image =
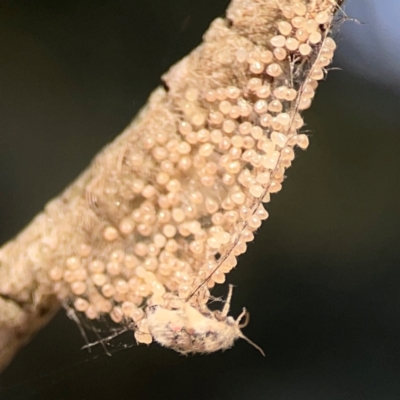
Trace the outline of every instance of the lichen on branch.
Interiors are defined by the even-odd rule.
[[[24,231],[0,249],[0,367],[8,362],[16,350],[53,315],[59,304],[64,304],[93,320],[106,313],[113,321],[134,327],[136,340],[149,344],[154,336],[148,325],[146,310],[155,305],[168,310],[180,308],[179,302],[186,304],[208,318],[228,323],[207,308],[211,288],[216,284],[223,283],[261,224],[269,216],[265,206],[271,195],[281,190],[285,175],[295,156],[295,148],[308,148],[308,137],[300,132],[304,122],[299,112],[310,107],[318,82],[325,77],[325,69],[331,62],[336,45],[329,36],[334,16],[342,0],[233,0],[224,19],[216,19],[205,34],[203,43],[164,75],[165,86],[157,88],[133,123],[95,158],[91,166],[59,197],[51,201]],[[184,332],[197,346],[195,351],[207,351],[203,338],[194,323],[188,332],[181,306],[180,326],[174,328]],[[180,351],[185,345],[178,334],[173,347]],[[173,329],[164,321],[167,332]]]

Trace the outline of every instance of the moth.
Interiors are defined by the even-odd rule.
[[[172,307],[168,308],[157,304],[146,307],[146,316],[148,332],[156,342],[165,347],[170,348],[182,354],[197,353],[209,353],[230,348],[237,339],[241,338],[245,340],[259,351],[265,357],[263,350],[244,335],[241,330],[249,323],[249,314],[244,307],[242,312],[236,319],[228,315],[233,291],[233,286],[229,284],[229,292],[224,306],[222,310],[212,311],[205,306],[201,308],[196,307],[190,304],[189,301],[179,300],[175,301]]]

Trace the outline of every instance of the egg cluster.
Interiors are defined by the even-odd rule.
[[[324,79],[324,68],[331,62],[336,45],[328,35],[334,7],[332,1],[317,9],[313,2],[293,1],[283,3],[278,11],[280,16],[273,26],[274,33],[266,47],[247,40],[243,46],[231,46],[224,50],[235,72],[230,84],[223,84],[215,70],[204,86],[199,86],[195,79],[179,82],[179,89],[159,90],[158,94],[168,111],[148,110],[152,123],[137,123],[134,138],[121,152],[117,163],[111,164],[106,177],[95,183],[89,193],[93,206],[90,233],[85,234],[82,243],[49,272],[50,279],[59,291],[64,287],[75,308],[92,320],[106,313],[117,323],[128,320],[136,321],[140,332],[147,332],[143,309],[148,304],[163,304],[171,293],[185,300],[200,286],[201,301],[206,302],[208,289],[225,281],[225,275],[236,265],[238,256],[246,251],[247,243],[253,240],[255,232],[269,215],[262,203],[269,203],[270,195],[281,190],[286,170],[295,158],[295,146],[306,149],[309,143],[307,135],[299,133],[304,123],[299,112],[310,107],[319,80]],[[137,334],[138,341],[149,342],[151,337]],[[209,57],[206,45],[199,57]]]

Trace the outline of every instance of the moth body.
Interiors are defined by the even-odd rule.
[[[232,291],[232,286],[230,286],[228,297],[224,307],[222,311],[212,311],[205,307],[200,310],[196,308],[187,301],[175,302],[173,309],[158,305],[147,306],[146,315],[147,324],[149,332],[153,339],[163,346],[174,350],[183,354],[194,353],[209,353],[230,348],[238,338],[243,338],[258,349],[263,354],[261,349],[242,334],[241,328],[247,325],[248,321],[248,314],[245,308],[236,320],[232,317],[228,315]],[[242,317],[246,317],[245,324],[240,324]]]

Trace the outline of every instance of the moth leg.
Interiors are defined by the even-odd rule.
[[[181,337],[181,342],[179,339],[180,334],[176,335],[176,342],[179,346],[181,350],[180,351],[184,354],[190,353],[193,352],[193,342],[191,336],[191,335],[186,329],[182,329],[181,334],[185,335]]]
[[[239,328],[243,328],[247,326],[250,320],[250,315],[246,308],[243,308],[243,310],[241,314],[240,314],[236,320],[236,324],[237,323]],[[240,323],[240,322],[244,316],[245,317],[245,321],[242,323]]]
[[[228,315],[233,292],[233,285],[229,285],[229,289],[225,304],[222,310],[221,315],[222,317],[226,317]]]
[[[130,330],[130,329],[126,327],[119,331],[117,331],[108,337],[102,338],[95,342],[89,343],[82,347],[82,349],[86,349],[87,347],[88,351],[92,350],[90,348],[98,344],[101,344],[107,355],[111,355],[105,347],[104,343],[108,343],[110,341],[114,338]]]
[[[192,353],[193,350],[193,341],[191,335],[187,332],[186,331],[187,335],[188,347]]]
[[[85,348],[87,347],[89,352],[91,352],[90,345],[87,335],[83,327],[79,318],[76,314],[75,310],[67,305],[64,306],[67,308],[67,316],[76,323],[81,334],[86,344],[84,347]]]

